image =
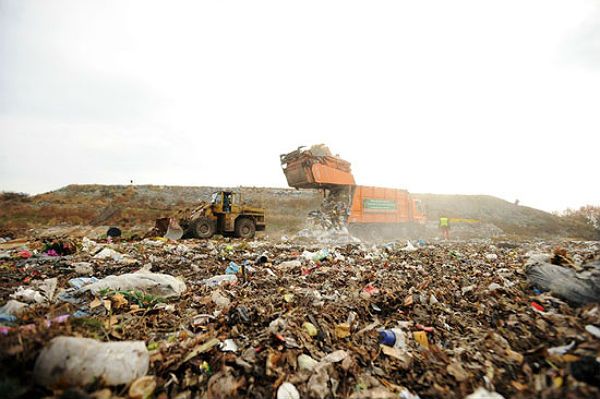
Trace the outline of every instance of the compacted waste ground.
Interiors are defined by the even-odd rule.
[[[561,254],[565,267],[580,268],[600,255],[599,242],[516,242],[466,241],[328,245],[295,241],[189,240],[178,242],[159,239],[112,243],[74,240],[63,253],[33,239],[0,243],[0,311],[1,397],[95,397],[217,398],[240,397],[265,398],[502,398],[580,398],[599,397],[600,311],[597,303],[575,305],[530,284],[524,268],[532,254]],[[106,349],[106,342],[125,343]]]

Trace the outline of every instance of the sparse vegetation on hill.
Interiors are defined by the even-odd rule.
[[[526,206],[521,206],[492,196],[480,195],[455,195],[417,194],[416,197],[421,199],[425,205],[429,219],[436,219],[443,215],[450,217],[479,219],[484,222],[493,224],[501,229],[507,234],[524,237],[541,238],[554,238],[558,237],[596,240],[600,239],[599,231],[583,218],[571,217],[563,217]]]
[[[23,232],[27,229],[60,225],[115,225],[127,228],[146,229],[153,225],[155,218],[174,215],[180,210],[209,199],[211,193],[222,187],[162,186],[144,185],[138,186],[70,185],[55,191],[34,196],[21,193],[2,193],[0,197],[2,208],[0,215],[0,231]],[[415,194],[423,202],[429,219],[435,221],[442,215],[450,217],[479,219],[483,223],[493,224],[509,235],[536,238],[570,238],[594,240],[600,239],[600,230],[592,224],[600,220],[598,207],[588,207],[558,215],[523,206],[519,206],[492,196]],[[318,191],[281,188],[236,187],[232,189],[241,191],[246,202],[253,203],[266,208],[267,232],[293,233],[304,227],[305,217],[309,211],[318,208],[322,197]]]

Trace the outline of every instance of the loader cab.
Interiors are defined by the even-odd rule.
[[[211,199],[211,203],[217,213],[224,213],[228,214],[234,212],[239,212],[239,207],[241,204],[241,194],[228,191],[221,191],[213,193]]]

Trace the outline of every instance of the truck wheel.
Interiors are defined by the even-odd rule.
[[[243,218],[236,221],[235,230],[235,236],[242,238],[253,238],[255,234],[256,229],[255,224],[253,220],[248,218]]]
[[[208,218],[204,217],[200,217],[191,224],[190,228],[194,235],[198,238],[211,238],[214,234],[216,229],[214,221]]]

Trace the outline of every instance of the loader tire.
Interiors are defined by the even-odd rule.
[[[236,221],[235,228],[235,236],[241,238],[253,238],[255,234],[256,228],[255,224],[253,220],[249,218],[241,218]]]
[[[211,238],[215,233],[216,227],[214,221],[206,217],[200,217],[191,223],[190,229],[193,235],[198,238]]]

